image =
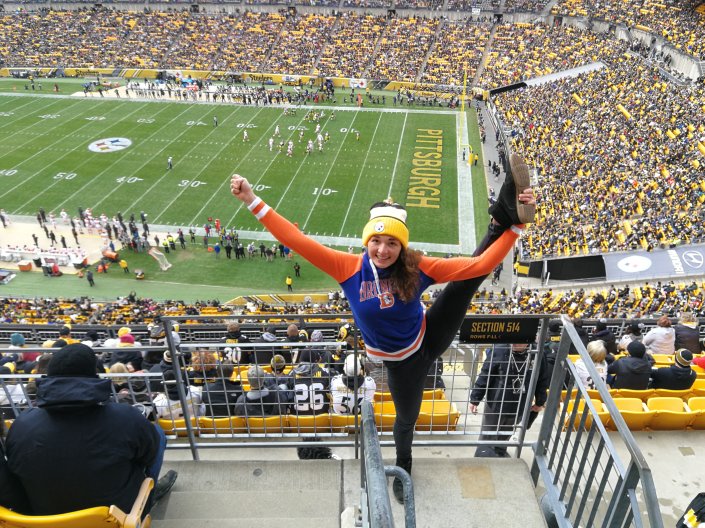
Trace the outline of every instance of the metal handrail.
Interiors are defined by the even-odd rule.
[[[663,524],[652,474],[634,438],[623,419],[570,320],[564,316],[563,329],[543,420],[538,440],[534,446],[535,457],[531,472],[535,483],[541,478],[546,490],[545,496],[550,512],[558,526],[569,527],[576,525],[603,526],[646,526],[662,528]],[[620,440],[626,448],[630,459],[627,465],[623,464],[612,441],[598,415],[597,410],[568,355],[571,344],[577,349],[616,427]],[[602,498],[611,476],[616,481],[609,500]],[[582,487],[570,478],[574,474],[586,482]],[[645,506],[648,525],[642,518],[640,504]],[[560,403],[561,391],[565,386],[566,394],[564,405]],[[641,504],[636,499],[638,486],[643,498]],[[602,513],[602,523],[597,520],[598,512]],[[586,521],[582,515],[590,516]]]

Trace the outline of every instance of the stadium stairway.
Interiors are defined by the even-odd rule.
[[[200,454],[210,459],[197,462],[183,459],[188,453],[168,451],[163,470],[174,469],[179,472],[178,480],[170,495],[152,510],[154,528],[209,527],[285,528],[332,527],[351,528],[355,526],[355,508],[360,502],[360,461],[352,458],[352,449],[336,449],[335,452],[349,451],[342,460],[316,460],[300,461],[290,456],[294,449],[269,449],[269,456],[259,456],[259,460],[228,460],[228,452],[253,450],[214,449]],[[433,456],[415,457],[413,471],[416,501],[417,527],[435,528],[513,526],[519,518],[523,528],[545,527],[526,463],[520,459],[449,458],[437,448],[420,448]],[[396,527],[404,527],[404,510],[391,498]],[[247,456],[238,452],[235,457]]]

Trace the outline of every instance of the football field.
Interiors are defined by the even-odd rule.
[[[306,119],[309,108],[299,108],[295,115],[284,115],[283,108],[221,104],[137,101],[124,98],[33,96],[0,96],[0,206],[13,215],[35,215],[41,207],[58,215],[63,208],[74,217],[79,208],[92,208],[94,216],[147,212],[149,224],[201,227],[211,219],[239,231],[262,232],[262,227],[229,193],[229,176],[235,172],[247,177],[261,197],[305,231],[335,245],[353,245],[367,219],[370,204],[390,196],[408,208],[408,221],[414,245],[432,251],[470,252],[475,242],[474,202],[487,204],[482,161],[473,169],[461,159],[460,147],[478,136],[474,119],[466,129],[458,111],[397,108],[310,107],[324,115],[317,122]],[[319,151],[317,124],[321,135],[328,137]],[[313,140],[313,153],[306,154],[307,141]],[[293,142],[293,155],[286,155],[289,141]]]

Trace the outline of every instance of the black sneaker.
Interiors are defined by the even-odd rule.
[[[519,155],[512,153],[509,162],[510,169],[496,201],[489,209],[490,213],[497,222],[507,229],[513,225],[530,223],[534,221],[536,209],[535,204],[526,204],[519,201],[518,197],[520,193],[531,186],[529,167]]]
[[[402,481],[399,478],[395,477],[393,481],[393,485],[392,488],[395,498],[400,504],[404,504],[404,493]],[[412,458],[400,460],[397,458],[396,465],[411,474],[412,462]]]
[[[158,502],[162,499],[170,492],[176,481],[178,476],[177,472],[173,470],[169,470],[164,476],[159,479],[154,489],[153,494],[153,499],[154,503]]]

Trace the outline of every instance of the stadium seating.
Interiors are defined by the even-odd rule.
[[[701,430],[705,429],[705,397],[701,396],[693,397],[688,400],[688,406],[690,410],[693,414],[693,420],[691,424],[693,429]]]
[[[614,402],[627,425],[630,430],[642,430],[649,427],[656,411],[648,410],[642,400],[638,398],[619,398],[614,398]],[[611,422],[611,428],[616,429],[613,422]]]
[[[250,434],[255,435],[280,434],[286,432],[289,427],[289,417],[286,415],[276,415],[278,416],[262,417],[247,417],[246,421],[248,430]]]
[[[332,430],[332,419],[331,414],[325,413],[310,416],[304,415],[289,415],[287,421],[290,432],[301,434],[307,434],[330,433]]]
[[[38,516],[31,516],[19,514],[0,506],[0,526],[8,528],[95,528],[99,526],[109,528],[149,528],[151,524],[151,518],[149,514],[142,521],[141,517],[154,482],[151,478],[146,478],[141,485],[138,495],[130,512],[126,513],[116,506],[107,506],[95,507],[56,515]]]
[[[162,428],[167,436],[174,436],[183,437],[187,436],[186,420],[183,418],[170,419],[160,418],[158,421],[158,425]],[[192,417],[190,422],[195,434],[198,434],[199,426],[198,418]]]
[[[692,423],[694,416],[688,409],[682,399],[673,397],[651,397],[647,403],[647,408],[655,413],[649,425],[650,428],[656,430],[675,430],[684,429]]]
[[[613,398],[637,398],[644,402],[648,401],[655,393],[654,389],[637,390],[627,389],[616,389],[616,394],[613,394]]]
[[[416,423],[415,429],[418,431],[451,431],[455,430],[460,414],[455,404],[446,400],[424,400],[422,403],[420,413]]]

